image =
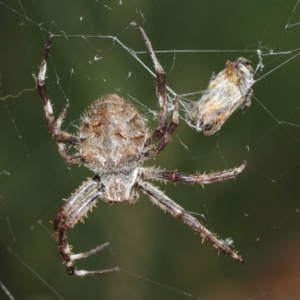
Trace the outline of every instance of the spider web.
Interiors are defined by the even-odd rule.
[[[0,141],[0,242],[0,299],[234,299],[296,299],[300,291],[299,235],[300,227],[299,209],[300,99],[299,82],[300,32],[300,0],[230,1],[142,1],[35,1],[0,1],[1,38],[0,57]],[[63,128],[74,133],[81,113],[92,101],[108,93],[117,93],[130,100],[147,120],[150,129],[155,126],[158,111],[152,62],[136,26],[144,28],[160,61],[166,70],[170,99],[176,94],[181,94],[180,125],[166,149],[153,160],[146,161],[145,165],[192,173],[231,168],[247,160],[247,167],[236,179],[204,186],[160,185],[166,194],[198,218],[220,237],[232,245],[248,262],[243,266],[216,252],[188,227],[155,207],[142,194],[138,204],[131,206],[124,204],[112,206],[100,201],[84,224],[79,224],[68,234],[75,252],[84,251],[110,240],[110,248],[77,264],[88,270],[120,266],[121,272],[80,279],[69,277],[63,267],[53,238],[52,221],[63,202],[91,173],[85,168],[67,165],[59,156],[56,145],[47,132],[42,105],[34,85],[45,42],[50,32],[56,35],[51,52],[47,82],[56,116],[67,101],[71,106]],[[252,105],[246,112],[236,111],[215,135],[206,137],[187,126],[184,119],[184,105],[200,98],[207,86],[212,72],[222,70],[227,60],[234,61],[240,55],[249,59],[256,70]]]

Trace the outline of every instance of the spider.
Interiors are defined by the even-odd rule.
[[[78,270],[75,266],[75,261],[89,256],[107,247],[109,243],[105,243],[89,251],[77,254],[73,254],[67,239],[67,231],[75,226],[78,221],[83,219],[95,205],[98,199],[115,204],[123,202],[136,203],[138,199],[138,190],[149,196],[153,203],[163,210],[180,219],[197,232],[216,249],[238,261],[244,263],[243,259],[224,242],[220,240],[195,218],[157,188],[144,180],[154,180],[177,183],[196,184],[201,185],[234,178],[244,169],[245,163],[238,167],[214,173],[199,175],[190,175],[177,172],[139,166],[144,160],[155,156],[166,147],[172,134],[178,125],[178,107],[179,97],[175,98],[173,107],[169,108],[167,100],[165,73],[154,52],[151,43],[143,29],[139,28],[155,67],[157,84],[157,92],[160,110],[158,126],[152,133],[148,132],[145,122],[137,110],[121,97],[115,94],[107,95],[95,101],[83,115],[81,119],[81,126],[77,135],[69,134],[60,128],[67,113],[68,103],[57,118],[55,119],[50,99],[48,95],[45,81],[48,57],[54,35],[50,35],[45,47],[37,80],[37,87],[43,103],[48,131],[57,142],[59,154],[69,163],[83,164],[95,173],[94,177],[84,182],[66,202],[56,215],[54,222],[54,234],[58,244],[58,248],[69,274],[77,276],[95,275],[119,270],[118,268],[95,270]],[[78,152],[74,154],[69,154],[67,146],[73,146]],[[171,109],[174,109],[169,122]]]
[[[193,105],[186,115],[187,122],[189,126],[194,127],[199,131],[202,131],[204,135],[211,135],[218,131],[234,111],[239,107],[243,109],[249,108],[251,104],[251,98],[253,91],[251,88],[254,82],[253,76],[254,72],[249,60],[241,57],[234,62],[227,61],[226,65],[226,69],[222,70],[217,76],[213,74],[208,87],[201,99],[195,103]]]

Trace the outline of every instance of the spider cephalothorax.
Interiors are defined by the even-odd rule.
[[[87,257],[98,252],[108,245],[108,243],[103,244],[89,251],[73,255],[65,233],[79,222],[96,203],[98,199],[114,203],[124,202],[134,203],[137,199],[139,190],[149,196],[150,200],[160,208],[181,219],[219,251],[240,262],[244,262],[242,258],[225,243],[220,240],[196,219],[157,188],[143,180],[157,180],[169,182],[178,182],[190,184],[206,184],[233,178],[244,169],[245,163],[236,168],[208,174],[198,175],[186,174],[152,168],[142,168],[141,163],[146,159],[155,156],[165,148],[178,124],[178,107],[179,97],[175,98],[173,107],[169,107],[167,100],[164,70],[158,61],[153,50],[152,46],[143,29],[139,28],[149,51],[154,64],[157,76],[157,88],[160,108],[159,123],[156,129],[152,133],[148,133],[145,122],[136,109],[121,97],[115,94],[108,95],[95,101],[82,117],[82,123],[77,135],[73,135],[61,130],[61,125],[66,114],[68,106],[64,108],[56,121],[53,114],[51,102],[48,96],[45,82],[47,63],[53,36],[50,36],[46,45],[37,81],[37,85],[44,107],[48,130],[56,141],[61,155],[69,163],[83,164],[95,173],[94,178],[86,180],[66,202],[57,214],[54,223],[55,236],[58,243],[59,251],[64,261],[69,274],[80,276],[100,274],[119,270],[117,268],[91,271],[77,270],[74,266],[75,260]],[[78,151],[74,154],[69,154],[67,146],[74,146]],[[169,121],[169,112],[173,108],[171,121]]]

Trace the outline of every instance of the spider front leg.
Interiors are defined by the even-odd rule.
[[[167,103],[166,82],[166,76],[165,72],[163,68],[159,62],[154,52],[152,45],[143,28],[139,27],[139,29],[143,37],[155,67],[156,75],[157,89],[159,100],[160,110],[161,108],[160,116],[159,125],[147,140],[144,146],[147,146],[157,141],[166,133],[168,124],[168,116],[169,116]]]
[[[96,203],[97,200],[101,197],[103,193],[99,187],[98,181],[90,179],[82,184],[82,185],[67,201],[57,214],[54,223],[54,228],[56,240],[58,243],[58,248],[66,266],[69,275],[82,276],[91,275],[95,275],[117,271],[120,269],[118,268],[95,270],[90,271],[82,270],[76,270],[74,266],[75,260],[85,258],[97,253],[109,245],[109,243],[105,243],[87,252],[76,254],[72,254],[70,245],[67,240],[66,232],[75,226],[78,221],[83,219]]]
[[[149,183],[138,180],[136,184],[136,187],[143,191],[143,192],[149,196],[151,201],[163,210],[168,212],[175,217],[182,219],[184,223],[185,223],[202,236],[203,240],[207,240],[210,244],[220,252],[226,255],[231,257],[235,260],[241,263],[245,264],[245,261],[233,250],[229,248],[227,244],[217,238],[215,234],[214,234],[202,225],[199,220],[198,220],[188,213],[180,206],[158,189],[150,184]]]
[[[179,124],[179,111],[178,113],[179,107],[179,96],[177,95],[174,101],[174,110],[172,116],[172,120],[167,129],[165,133],[161,138],[160,142],[156,145],[154,145],[150,146],[150,150],[148,146],[148,148],[143,154],[144,157],[149,157],[157,155],[160,152],[166,147],[170,140],[171,136],[172,135]]]
[[[52,108],[52,104],[47,92],[47,87],[45,81],[47,68],[47,64],[49,56],[50,49],[52,44],[53,37],[54,36],[50,35],[44,50],[39,72],[37,79],[37,87],[43,103],[47,125],[48,130],[52,136],[58,144],[60,154],[70,163],[81,163],[83,162],[80,155],[68,155],[65,143],[74,146],[79,144],[79,139],[75,136],[61,130],[61,126],[66,115],[69,105],[67,104],[60,114],[57,120],[55,120],[54,115]]]

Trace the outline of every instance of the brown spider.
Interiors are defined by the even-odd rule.
[[[191,175],[170,171],[139,167],[144,160],[155,156],[165,148],[178,124],[178,97],[175,98],[171,123],[167,122],[169,118],[164,70],[158,61],[153,50],[150,42],[143,29],[139,28],[154,64],[157,76],[157,88],[160,110],[159,123],[157,128],[149,135],[145,122],[136,109],[129,104],[126,100],[115,94],[108,95],[95,101],[83,116],[81,126],[77,135],[73,135],[61,130],[61,126],[67,112],[68,103],[55,121],[51,102],[48,96],[45,82],[47,63],[53,38],[51,34],[44,50],[37,82],[37,87],[43,103],[48,130],[57,143],[59,152],[64,159],[70,163],[83,164],[95,172],[94,178],[86,180],[79,188],[66,202],[57,214],[54,223],[54,229],[59,251],[70,275],[80,276],[101,274],[119,270],[118,268],[88,271],[84,270],[77,270],[74,265],[75,260],[87,257],[98,252],[108,245],[108,243],[103,244],[89,251],[77,254],[73,254],[66,235],[67,230],[73,228],[78,221],[83,219],[99,199],[112,203],[119,203],[123,202],[134,203],[138,200],[137,189],[148,195],[151,201],[165,211],[176,217],[181,219],[219,251],[244,264],[243,259],[224,242],[219,239],[196,219],[157,188],[144,180],[154,180],[202,185],[233,178],[244,169],[245,163],[236,168],[203,175]],[[69,154],[66,145],[73,146],[79,151],[75,154]]]

